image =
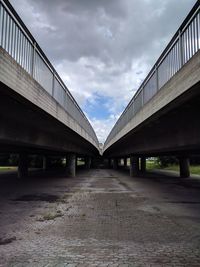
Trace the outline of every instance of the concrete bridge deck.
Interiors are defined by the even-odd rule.
[[[200,266],[200,212],[199,184],[193,183],[191,179],[187,179],[187,186],[185,186],[186,181],[178,178],[167,177],[163,178],[158,176],[149,178],[136,177],[132,179],[124,172],[105,169],[96,169],[88,171],[80,171],[76,178],[67,179],[61,175],[43,175],[43,177],[35,175],[23,182],[12,175],[0,175],[0,212],[1,216],[0,225],[0,266],[27,266],[56,266],[81,267],[100,266],[121,267],[130,266]]]

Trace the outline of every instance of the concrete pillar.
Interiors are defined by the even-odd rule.
[[[44,171],[47,170],[47,157],[45,156],[43,156],[42,163],[42,168]]]
[[[181,178],[186,178],[190,177],[190,168],[189,159],[186,157],[182,157],[180,158],[179,159],[180,175]]]
[[[117,169],[118,167],[118,160],[119,159],[115,158],[113,160],[113,169]]]
[[[140,158],[136,157],[131,156],[130,159],[130,176],[132,177],[138,175],[139,171],[139,159]]]
[[[73,153],[69,153],[66,158],[66,165],[67,175],[71,177],[75,177],[76,175],[76,155]]]
[[[91,167],[91,157],[85,157],[85,167],[86,169],[90,169]]]
[[[124,167],[127,167],[127,158],[124,158]]]
[[[110,169],[112,166],[112,162],[111,158],[108,158],[108,168]]]
[[[120,157],[117,161],[117,165],[120,166],[121,166],[121,159]]]
[[[146,158],[145,157],[141,157],[141,167],[140,165],[141,169],[141,172],[144,173],[146,172]]]
[[[18,168],[18,178],[24,178],[28,176],[28,158],[27,154],[23,153],[21,153],[20,155],[19,153]]]

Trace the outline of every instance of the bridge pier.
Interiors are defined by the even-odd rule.
[[[141,161],[140,164],[141,162],[140,169],[141,173],[145,173],[146,171],[146,157],[141,157]]]
[[[89,170],[91,167],[91,157],[85,157],[85,169]]]
[[[127,158],[125,156],[124,161],[124,167],[127,167]]]
[[[112,168],[112,159],[110,158],[108,158],[108,167],[109,169]]]
[[[42,167],[43,171],[46,171],[48,168],[48,160],[46,156],[43,156],[42,161]]]
[[[75,153],[69,153],[66,157],[66,169],[67,175],[71,177],[75,177],[76,175],[76,157]]]
[[[189,158],[185,157],[180,157],[179,160],[180,176],[182,178],[186,178],[190,177],[190,169]]]
[[[116,169],[114,170],[118,169],[118,160],[119,159],[115,158],[113,160],[113,169]]]
[[[133,156],[131,156],[130,159],[130,176],[132,177],[138,175],[139,171],[139,157]]]
[[[18,178],[24,178],[28,176],[28,158],[27,154],[23,153],[21,153],[20,155],[19,153],[18,168]]]

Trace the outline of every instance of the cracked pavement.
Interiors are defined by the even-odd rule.
[[[25,180],[17,180],[14,174],[0,175],[0,266],[17,267],[33,266],[40,267],[63,266],[74,267],[85,266],[89,267],[96,266],[128,267],[147,266],[157,267],[180,266],[196,267],[200,265],[200,181],[194,183],[189,179],[180,182],[180,178],[166,177],[128,177],[129,173],[103,169],[96,169],[88,171],[80,171],[76,178],[66,178],[61,175],[41,176],[33,175]]]

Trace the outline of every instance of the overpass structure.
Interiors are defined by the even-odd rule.
[[[0,124],[0,148],[1,152],[12,152],[19,153],[19,176],[25,176],[27,173],[27,155],[30,153],[39,153],[45,155],[52,154],[67,155],[68,169],[69,174],[75,176],[75,161],[76,155],[84,156],[87,160],[87,166],[90,166],[90,158],[99,155],[99,145],[98,140],[94,131],[88,120],[69,91],[48,59],[34,38],[24,24],[11,5],[8,0],[0,0]]]
[[[167,155],[175,155],[179,157],[180,163],[180,174],[183,178],[189,176],[188,154],[199,153],[200,149],[200,125],[199,121],[200,111],[200,16],[200,1],[197,1],[193,8],[173,37],[155,64],[118,120],[111,131],[104,145],[103,153],[105,157],[113,159],[113,165],[116,169],[118,159],[124,158],[125,165],[127,157],[130,157],[130,175],[145,170],[145,158],[150,156]]]
[[[130,169],[131,175],[145,170],[145,157],[170,154],[179,156],[181,177],[189,176],[188,157],[191,153],[200,153],[200,126],[199,122],[200,82],[200,1],[196,3],[145,79],[111,131],[104,145],[103,149],[99,147],[99,143],[95,133],[88,120],[48,59],[36,41],[13,8],[8,0],[0,0],[0,120],[1,124],[0,131],[0,152],[14,152],[19,154],[19,176],[27,176],[27,154],[58,155],[66,156],[68,165],[67,170],[70,175],[75,176],[75,162],[78,155],[85,157],[86,167],[90,166],[92,157],[99,159],[99,151],[106,158],[112,159],[113,167],[117,168],[118,159],[123,158],[126,166],[128,156],[131,162]],[[44,166],[46,163],[46,157],[44,157]]]

